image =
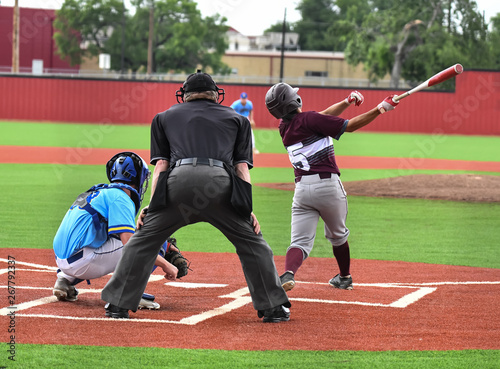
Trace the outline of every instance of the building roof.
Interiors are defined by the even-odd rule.
[[[327,59],[344,60],[345,56],[343,52],[312,51],[285,51],[284,55],[288,58],[297,58],[320,59]],[[282,52],[271,50],[242,51],[231,51],[227,50],[225,54],[227,56],[236,56],[257,57],[261,57],[280,56]]]

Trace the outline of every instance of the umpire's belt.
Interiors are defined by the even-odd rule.
[[[224,164],[222,161],[214,159],[208,158],[184,158],[186,159],[181,159],[176,161],[175,166],[188,165],[196,166],[197,165],[201,165],[214,166],[224,168]]]
[[[71,264],[75,262],[83,257],[83,249],[78,252],[74,254],[68,258],[66,259],[68,264]]]

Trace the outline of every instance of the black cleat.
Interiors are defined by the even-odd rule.
[[[352,282],[352,278],[351,276],[347,277],[343,277],[338,274],[336,276],[332,278],[329,282],[329,284],[335,288],[350,290],[354,289],[353,288]]]
[[[263,317],[263,322],[266,323],[278,323],[284,321],[289,321],[290,319],[290,310],[282,305],[277,306],[277,307],[269,309],[262,311],[258,310],[258,317],[261,318]]]
[[[117,319],[129,319],[129,310],[127,309],[121,308],[117,306],[107,303],[105,306],[105,316]]]

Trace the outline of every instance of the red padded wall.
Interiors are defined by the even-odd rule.
[[[164,110],[176,103],[175,92],[182,83],[99,80],[65,79],[38,77],[18,77],[10,76],[0,76],[0,120],[33,120],[75,122],[93,122],[149,124],[156,113]],[[396,111],[387,113],[362,130],[369,131],[450,134],[500,135],[499,115],[500,111],[500,72],[482,71],[466,71],[456,78],[456,92],[441,92],[423,91],[410,96],[402,100]],[[266,92],[270,86],[242,86],[218,84],[227,91],[223,105],[229,105],[238,98],[242,91],[247,92],[250,100],[254,103],[256,125],[261,128],[276,128],[278,123],[267,111],[264,102]],[[345,98],[352,89],[322,88],[312,88],[308,87],[299,89],[303,102],[303,110],[321,110]],[[360,107],[350,107],[343,115],[346,119],[370,110],[389,94],[402,92],[385,90],[359,89],[365,95],[365,103]]]

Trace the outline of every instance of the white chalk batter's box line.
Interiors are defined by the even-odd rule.
[[[217,297],[232,299],[232,301],[221,306],[208,311],[178,320],[150,319],[112,319],[108,318],[64,316],[45,314],[39,314],[19,313],[20,311],[27,310],[34,307],[57,302],[57,297],[49,296],[0,309],[0,315],[6,315],[15,310],[16,316],[89,321],[163,323],[189,325],[195,325],[208,319],[225,314],[251,303],[248,288],[244,287],[225,295]],[[448,285],[457,285],[500,284],[500,281],[480,281],[474,282],[468,281],[466,282],[440,282],[418,283],[356,283],[355,286],[386,288],[413,289],[414,291],[407,294],[392,303],[387,304],[356,301],[348,301],[304,298],[290,298],[290,301],[368,306],[378,307],[405,308],[435,291],[439,286]],[[180,282],[166,282],[164,285],[181,288],[218,288],[227,287],[227,284],[215,284]],[[25,265],[35,269],[24,269],[16,268],[16,272],[47,272],[54,273],[58,268],[42,265],[16,261],[16,265]],[[52,291],[51,287],[16,286],[16,289],[37,290],[43,290]],[[79,294],[94,293],[100,293],[102,289],[79,289]],[[151,275],[149,282],[164,280],[162,275]],[[326,283],[297,281],[298,284],[329,285]],[[7,273],[9,269],[0,269],[0,275]],[[0,262],[8,262],[8,260],[0,258]],[[7,285],[0,285],[0,288],[7,288]]]

